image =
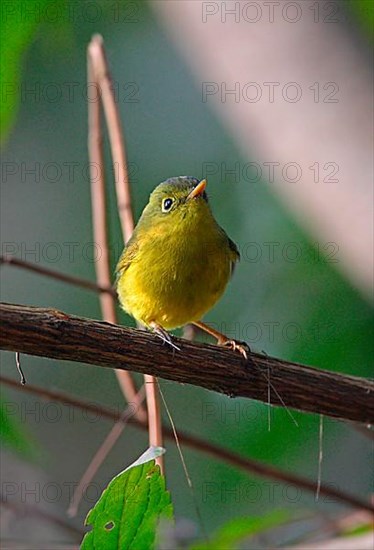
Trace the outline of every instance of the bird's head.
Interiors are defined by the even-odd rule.
[[[155,188],[150,197],[149,202],[145,208],[142,215],[142,221],[152,221],[158,224],[167,225],[172,222],[174,224],[182,223],[185,228],[202,218],[211,214],[205,189],[207,183],[205,179],[200,181],[196,178],[188,176],[180,176],[171,178],[160,184]]]

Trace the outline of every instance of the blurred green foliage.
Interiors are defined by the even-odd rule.
[[[236,518],[230,521],[218,529],[208,542],[194,544],[190,550],[223,550],[241,548],[246,539],[253,537],[285,523],[289,518],[289,514],[284,510],[275,510],[260,517],[246,517]]]
[[[371,0],[350,0],[347,3],[347,7],[358,21],[366,34],[372,39],[374,38],[374,2]]]

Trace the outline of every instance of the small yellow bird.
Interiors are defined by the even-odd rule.
[[[244,346],[200,322],[201,317],[214,306],[223,293],[233,271],[234,265],[241,258],[235,244],[218,224],[212,214],[205,191],[206,179],[200,181],[194,177],[181,176],[171,178],[158,185],[152,193],[131,238],[126,245],[116,268],[118,296],[123,309],[137,320],[160,336],[163,340],[175,347],[167,331],[191,322],[214,336],[219,344],[238,350],[246,357]]]

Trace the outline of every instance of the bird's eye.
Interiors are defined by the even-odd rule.
[[[164,212],[168,212],[171,208],[173,204],[174,200],[171,198],[164,198],[162,202],[162,211]]]

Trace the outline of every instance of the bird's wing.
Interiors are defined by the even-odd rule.
[[[230,251],[231,269],[231,276],[233,275],[235,267],[236,262],[240,261],[240,254],[238,249],[235,243],[228,237],[228,243]]]
[[[130,239],[126,245],[118,262],[115,270],[116,276],[116,281],[117,283],[119,278],[123,273],[123,272],[127,270],[136,256],[139,248],[137,239],[134,238],[134,234]]]

